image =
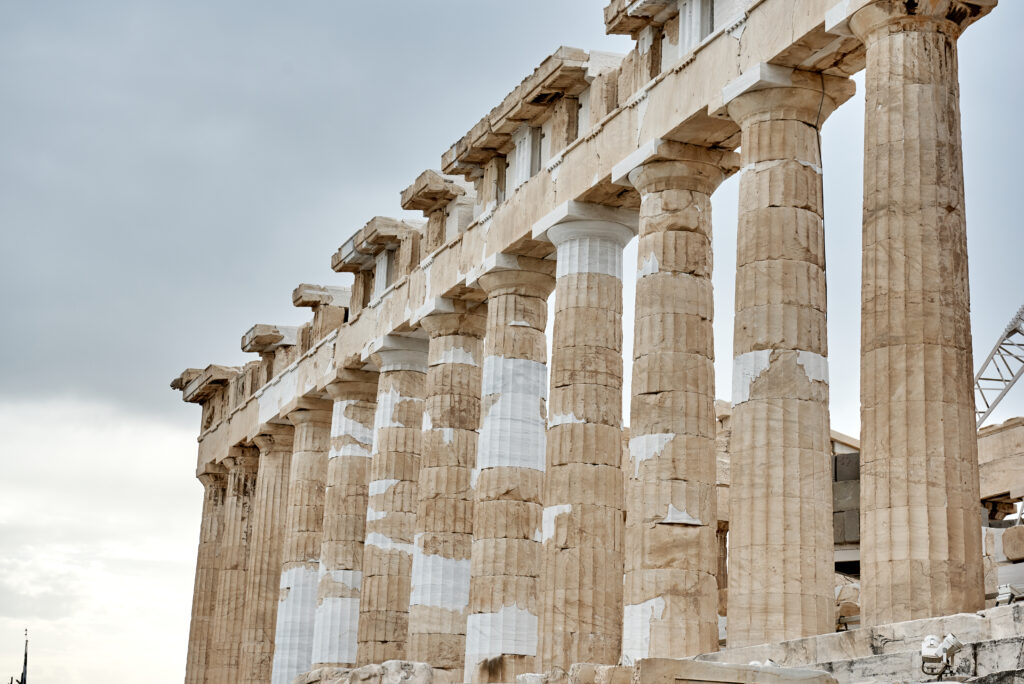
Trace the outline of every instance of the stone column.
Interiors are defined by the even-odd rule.
[[[218,553],[224,523],[223,512],[226,489],[226,476],[223,466],[213,463],[203,465],[198,477],[204,488],[204,495],[188,646],[185,684],[202,684],[207,681],[207,671],[212,634],[211,629],[217,596],[219,564]]]
[[[477,279],[480,287],[487,292],[487,318],[481,391],[481,425],[475,469],[472,556],[469,612],[466,629],[465,683],[514,682],[517,675],[535,671],[537,647],[543,477],[545,466],[545,441],[547,382],[546,346],[547,299],[555,285],[553,262],[499,254]]]
[[[420,325],[430,335],[423,423],[423,449],[420,469],[409,610],[409,660],[428,662],[436,669],[444,669],[461,676],[464,667],[466,622],[470,588],[473,492],[470,481],[471,470],[476,466],[477,432],[479,426],[482,353],[481,343],[486,323],[486,308],[459,301],[441,300],[435,311],[420,320]]]
[[[718,626],[716,466],[716,433],[713,323],[711,194],[725,178],[738,168],[738,156],[732,152],[665,142],[654,157],[633,169],[627,178],[641,194],[631,415],[626,497],[626,539],[622,654],[629,662],[645,658],[679,658],[718,650]]]
[[[861,608],[864,626],[979,610],[984,607],[972,347],[956,41],[964,26],[978,17],[982,3],[935,0],[917,3],[877,2],[856,12],[849,25],[867,47],[863,237],[861,392],[862,411],[861,494]]]
[[[374,438],[368,490],[363,565],[363,574],[358,631],[357,664],[362,665],[407,658],[409,603],[422,433],[423,401],[427,363],[427,340],[385,335],[371,347],[373,361],[380,370],[374,426]]]
[[[299,407],[288,414],[287,418],[295,426],[293,452],[290,467],[288,502],[284,534],[272,680],[272,684],[291,684],[295,676],[307,672],[312,664],[312,641],[317,601],[319,558],[322,536],[325,488],[332,413],[332,402],[316,399],[301,399]]]
[[[360,593],[361,589],[368,487],[377,386],[377,372],[344,369],[338,380],[326,388],[334,400],[326,488],[322,544],[320,552],[319,584],[313,642],[313,668],[328,666],[354,666],[356,662]]]
[[[257,449],[233,446],[222,462],[227,471],[227,478],[224,508],[224,528],[220,543],[217,600],[214,615],[212,634],[212,648],[207,680],[219,684],[234,684],[238,679],[243,616],[246,599],[245,593],[252,521],[251,512],[258,462]]]
[[[728,641],[730,647],[780,641],[834,631],[834,586],[824,239],[819,126],[853,91],[850,81],[794,71],[792,87],[771,87],[740,94],[728,103],[728,112],[741,128],[742,172],[740,187],[732,400],[733,418],[730,502]]]
[[[289,474],[293,445],[293,427],[281,425],[266,425],[253,440],[260,453],[253,503],[251,540],[249,544],[249,558],[246,582],[246,601],[242,627],[240,680],[241,684],[266,684],[271,678],[280,581]]]
[[[614,664],[620,660],[623,612],[624,517],[622,453],[622,250],[636,229],[607,220],[574,220],[549,227],[547,235],[557,248],[557,274],[551,372],[551,388],[543,498],[542,540],[544,545],[541,596],[539,668],[544,671],[578,662]]]

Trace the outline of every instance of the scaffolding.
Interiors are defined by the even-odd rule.
[[[977,427],[982,425],[1009,390],[1024,373],[1024,306],[1022,306],[1010,322],[975,377],[975,395]]]

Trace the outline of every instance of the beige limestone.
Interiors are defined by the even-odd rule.
[[[980,493],[981,499],[1005,502],[1024,498],[1024,417],[1010,419],[1000,424],[983,427],[978,433],[978,450]]]
[[[931,0],[910,8],[893,1],[871,3],[853,16],[849,25],[867,46],[863,240],[861,387],[862,421],[861,484],[861,563],[864,624],[872,625],[980,609],[984,606],[978,500],[979,488],[961,140],[956,40],[971,3]]]
[[[253,503],[252,522],[252,537],[249,543],[249,561],[246,579],[245,606],[241,639],[241,663],[239,681],[243,684],[264,684],[271,679],[284,535],[284,523],[287,512],[290,467],[293,447],[293,427],[284,425],[267,425],[253,440],[260,453]]]
[[[216,609],[219,567],[218,561],[220,541],[224,525],[224,506],[227,480],[224,466],[212,463],[206,465],[198,476],[204,488],[204,495],[194,589],[185,678],[186,684],[201,684],[207,680],[207,672],[212,634],[213,617]]]
[[[648,657],[681,657],[716,650],[718,643],[718,519],[716,503],[716,427],[714,369],[711,224],[711,193],[739,166],[735,153],[676,144],[663,146],[658,155],[630,172],[630,180],[641,195],[629,461],[627,465],[623,657],[629,662]]]
[[[544,473],[547,382],[547,347],[544,332],[547,320],[547,299],[555,285],[553,262],[508,255],[500,264],[479,276],[479,285],[487,294],[487,326],[484,340],[481,421],[475,476],[470,602],[467,629],[464,682],[513,682],[517,676],[535,671],[541,542],[540,537],[542,513],[541,494]]]
[[[345,369],[327,389],[333,400],[333,410],[324,505],[323,532],[320,551],[319,581],[313,639],[313,669],[334,666],[354,666],[357,658],[357,641],[369,476],[378,378],[376,372]]]
[[[423,419],[423,438],[412,566],[409,626],[408,659],[430,663],[436,669],[448,670],[460,679],[464,669],[466,621],[469,604],[473,517],[473,491],[471,485],[471,472],[476,466],[477,435],[480,419],[480,394],[483,358],[481,341],[486,327],[486,307],[442,299],[438,311],[421,319],[420,325],[430,335]]]
[[[321,399],[306,399],[294,410],[288,413],[288,420],[295,426],[293,450],[290,466],[288,503],[283,544],[279,601],[271,683],[276,684],[289,684],[295,676],[310,669],[312,654],[312,637],[317,601],[319,555],[321,546],[326,476],[332,414],[332,403]]]
[[[837,680],[827,673],[822,671],[797,669],[784,669],[768,665],[764,666],[752,663],[745,665],[659,658],[641,660],[634,669],[633,684],[674,684],[678,682],[700,684],[730,683],[741,684],[771,684],[789,682],[802,682],[818,684],[835,684]]]
[[[206,680],[218,684],[233,684],[238,681],[243,621],[246,598],[245,594],[252,525],[252,506],[257,476],[258,449],[234,446],[222,462],[228,472],[223,512],[224,530],[219,542],[219,565],[217,599],[212,631],[212,649]]]
[[[378,664],[373,664],[357,668],[322,668],[296,678],[292,684],[452,684],[447,671],[431,668],[428,663],[391,660]]]
[[[1024,644],[1024,603],[988,609],[978,613],[958,614],[844,631],[769,644],[727,649],[700,656],[696,660],[743,664],[770,660],[782,668],[811,668],[829,671],[842,684],[886,684],[923,681],[921,670],[921,643],[925,636],[953,634],[966,646],[955,658],[953,675],[977,676],[979,682],[1013,681],[981,678],[1002,671],[1019,671],[1018,657]]]
[[[544,506],[542,526],[543,554],[538,662],[540,669],[567,668],[574,662],[613,664],[619,661],[622,641],[622,606],[624,549],[623,478],[621,470],[622,388],[622,250],[636,229],[603,220],[570,220],[548,229],[547,235],[557,248],[557,272],[551,367],[551,386],[543,496]]]
[[[405,658],[407,646],[411,572],[422,440],[423,401],[427,366],[426,340],[411,338],[386,338],[371,357],[380,371],[366,514],[362,586],[359,611],[357,663],[361,665]]]
[[[743,174],[741,178],[737,257],[732,413],[728,614],[728,644],[745,645],[823,633],[834,630],[833,561],[823,209],[819,126],[853,92],[853,83],[844,79],[794,77],[795,86],[760,89],[740,94],[727,104],[729,115],[741,126]]]
[[[1005,530],[1002,536],[1002,545],[1003,553],[1010,562],[1019,562],[1024,561],[1024,526],[1017,525]]]

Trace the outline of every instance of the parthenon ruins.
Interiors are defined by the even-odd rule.
[[[245,365],[186,369],[171,385],[202,410],[197,475],[205,489],[185,682],[268,684],[377,681],[621,684],[636,682],[918,681],[924,637],[954,633],[973,655],[949,663],[959,675],[996,676],[1024,645],[1024,606],[997,589],[1024,571],[1024,527],[993,527],[1024,494],[1024,422],[983,429],[981,466],[976,425],[956,39],[996,7],[996,0],[613,0],[603,9],[607,32],[632,36],[636,47],[625,56],[560,47],[400,194],[400,208],[422,213],[422,219],[371,218],[330,257],[332,271],[353,275],[351,287],[301,284],[291,298],[313,315],[302,327],[256,324],[242,336],[242,350],[260,355]],[[865,69],[865,92],[860,441],[830,431],[820,126],[856,92],[850,76]],[[735,172],[740,175],[732,403],[715,402],[710,195]],[[623,277],[637,280],[629,422],[623,415]],[[638,239],[636,272],[623,266],[623,248]]]

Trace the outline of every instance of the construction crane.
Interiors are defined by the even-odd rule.
[[[981,426],[1010,389],[1024,373],[1024,306],[1022,306],[1010,322],[975,377],[975,395],[977,427]]]

